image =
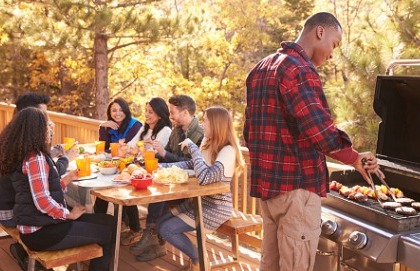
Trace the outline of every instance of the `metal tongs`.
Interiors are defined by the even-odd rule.
[[[378,172],[374,172],[376,176],[387,189],[390,193],[392,198],[396,203],[396,198],[394,193],[389,186],[386,181],[382,178]],[[380,200],[379,198],[379,194],[374,184],[372,176],[370,172],[366,171],[370,180],[370,183],[371,187],[375,193],[376,198],[381,207],[383,208],[383,204]],[[365,158],[362,159],[362,164],[364,165],[367,163],[367,159]]]

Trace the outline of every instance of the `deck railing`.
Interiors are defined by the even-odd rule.
[[[63,142],[63,137],[71,137],[75,138],[80,143],[89,143],[93,142],[98,139],[99,135],[98,133],[99,129],[99,125],[102,121],[84,117],[80,117],[56,112],[48,111],[49,119],[54,122],[55,126],[54,130],[53,145],[58,144]],[[15,105],[9,105],[0,101],[0,132],[4,128],[7,123],[12,119]]]

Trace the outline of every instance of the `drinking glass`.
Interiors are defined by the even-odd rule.
[[[158,169],[158,160],[156,157],[155,159],[151,159],[145,160],[145,168],[148,173],[152,173],[154,170]]]
[[[112,157],[118,156],[119,143],[110,143],[110,148]]]
[[[74,160],[76,160],[76,164],[78,171],[78,176],[81,177],[90,176],[91,174],[91,159],[88,157],[79,157]]]
[[[75,138],[68,137],[64,137],[63,140],[64,145],[63,147],[65,151],[66,149],[66,151],[70,149],[75,143],[76,139],[75,141]]]
[[[105,152],[105,141],[95,141],[96,153],[96,154],[100,154]]]

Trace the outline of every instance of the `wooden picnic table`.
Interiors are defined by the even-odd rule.
[[[122,206],[128,206],[153,203],[180,199],[193,198],[196,217],[196,224],[197,240],[200,265],[200,270],[206,271],[205,258],[205,244],[206,236],[204,232],[202,217],[202,210],[201,197],[214,194],[224,193],[230,191],[230,186],[223,183],[215,183],[203,186],[199,185],[195,177],[190,177],[188,182],[184,184],[175,184],[165,185],[153,183],[147,190],[136,190],[130,185],[100,189],[92,189],[90,192],[92,195],[114,204],[117,206],[115,214],[117,217],[117,232],[114,257],[114,261],[112,270],[118,271],[118,263],[120,242],[120,238],[122,215]]]

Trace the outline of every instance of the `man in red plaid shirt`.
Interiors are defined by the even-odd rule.
[[[345,164],[352,165],[362,174],[365,180],[369,182],[366,170],[372,172],[377,171],[383,176],[379,169],[375,156],[371,152],[359,153],[353,149],[351,141],[347,134],[335,127],[323,90],[320,78],[315,68],[331,58],[333,50],[340,45],[342,37],[342,28],[338,20],[331,13],[321,12],[308,18],[296,42],[282,42],[279,51],[263,59],[252,69],[246,80],[247,96],[246,119],[244,129],[244,137],[250,152],[251,168],[251,196],[259,198],[262,210],[264,233],[262,247],[261,271],[283,271],[313,270],[316,251],[320,233],[321,211],[321,198],[326,196],[329,182],[325,154]],[[362,158],[369,160],[368,164],[362,165]]]

